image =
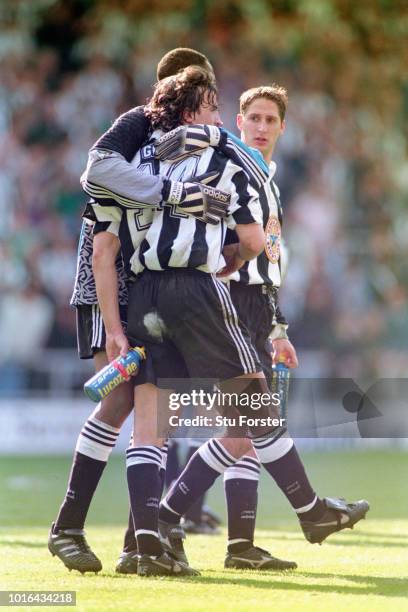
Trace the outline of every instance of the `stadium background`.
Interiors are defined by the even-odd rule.
[[[277,148],[278,179],[285,211],[285,234],[290,260],[281,300],[300,359],[300,375],[312,377],[351,377],[367,385],[378,378],[406,376],[408,361],[407,261],[408,195],[407,123],[408,107],[408,6],[403,0],[4,0],[0,1],[0,459],[0,582],[3,588],[76,589],[82,609],[208,610],[210,604],[221,610],[247,611],[249,604],[259,610],[364,610],[405,609],[408,535],[407,446],[403,439],[361,440],[356,429],[336,438],[298,441],[315,488],[324,495],[344,495],[349,499],[368,498],[372,506],[368,519],[354,531],[340,534],[317,550],[305,542],[285,499],[269,480],[262,476],[257,527],[257,543],[281,557],[298,560],[299,570],[290,576],[221,572],[226,536],[210,538],[197,536],[187,543],[193,565],[207,571],[196,583],[164,581],[121,580],[113,572],[127,518],[127,499],[123,453],[116,450],[107,468],[90,511],[87,524],[89,540],[104,563],[103,575],[82,577],[69,574],[46,550],[47,532],[65,492],[72,451],[81,425],[92,407],[82,394],[82,385],[93,366],[79,361],[76,355],[74,313],[68,304],[73,282],[81,211],[85,198],[78,185],[89,147],[119,113],[145,101],[151,92],[157,60],[170,48],[188,45],[208,53],[218,77],[225,126],[233,130],[239,92],[249,87],[274,81],[288,87],[290,102],[286,131]],[[221,482],[210,493],[210,505],[221,514],[225,513]],[[127,444],[128,430],[121,436],[120,449]]]
[[[380,377],[405,377],[408,364],[407,264],[408,196],[407,122],[408,108],[408,7],[403,0],[171,0],[3,0],[0,4],[0,408],[0,491],[0,521],[9,561],[21,550],[16,571],[27,582],[8,582],[26,589],[35,553],[39,568],[46,564],[52,580],[63,572],[45,553],[45,534],[64,493],[71,452],[80,428],[91,407],[81,391],[93,364],[77,360],[73,311],[68,305],[73,283],[81,211],[86,199],[78,184],[90,146],[118,114],[143,101],[150,95],[157,61],[165,51],[177,46],[191,46],[209,54],[218,78],[225,127],[234,130],[239,93],[248,87],[274,82],[287,86],[290,100],[286,131],[277,148],[278,181],[285,210],[284,230],[290,261],[281,300],[301,362],[300,374],[309,377],[349,377],[369,383]],[[364,532],[363,546],[380,565],[366,572],[379,576],[382,562],[397,572],[398,541],[406,545],[406,518],[408,503],[406,488],[407,455],[404,440],[355,440],[356,435],[340,439],[301,441],[313,480],[323,494],[344,494],[352,498],[364,495],[373,503],[371,533]],[[121,527],[126,521],[126,490],[121,455],[112,458],[90,513],[89,526],[103,553],[113,537],[112,561],[120,546]],[[287,534],[261,535],[279,553],[282,536],[288,549],[301,538],[284,499],[269,482],[262,482],[258,525],[270,529],[272,511],[274,529],[289,525]],[[297,547],[292,555],[307,566],[332,558],[352,561],[355,543],[348,535],[343,549],[329,546],[319,558]],[[390,578],[367,578],[368,594],[395,595],[400,587]],[[356,593],[360,584],[331,588],[329,581],[318,588],[323,596]],[[214,508],[223,513],[222,491],[219,485],[209,499]],[[306,589],[323,574],[310,574]],[[128,432],[121,436],[121,449],[128,441]],[[206,540],[199,550],[211,550]],[[95,533],[96,525],[110,527]]]

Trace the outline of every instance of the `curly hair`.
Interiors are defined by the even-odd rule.
[[[203,68],[198,66],[189,66],[173,76],[168,77],[156,83],[154,93],[145,110],[145,114],[150,120],[153,128],[159,128],[165,131],[169,131],[178,126],[183,124],[183,116],[185,112],[197,113],[203,103],[216,104],[217,90],[213,75]]]

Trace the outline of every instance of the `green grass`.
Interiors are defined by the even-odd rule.
[[[224,570],[225,534],[214,537],[191,536],[187,546],[192,565],[202,570],[202,576],[194,579],[152,579],[115,575],[113,568],[120,549],[127,510],[123,462],[114,457],[103,478],[88,519],[88,539],[103,562],[104,568],[100,574],[82,576],[75,572],[69,573],[46,549],[47,530],[65,491],[70,458],[3,458],[0,468],[0,589],[77,590],[77,610],[129,610],[202,611],[293,610],[297,612],[320,610],[394,611],[408,609],[408,493],[406,485],[408,456],[402,452],[373,452],[317,453],[305,454],[305,461],[316,489],[324,495],[345,495],[351,498],[368,497],[372,507],[367,519],[355,528],[333,536],[322,547],[305,542],[286,500],[264,476],[261,485],[257,543],[280,557],[297,560],[299,569],[289,573],[236,572]],[[212,492],[209,501],[218,512],[223,510],[222,487],[218,486]]]

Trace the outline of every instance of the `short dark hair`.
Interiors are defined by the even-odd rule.
[[[286,89],[278,85],[274,84],[271,86],[262,86],[249,89],[242,93],[240,97],[240,113],[244,115],[248,108],[253,101],[259,98],[264,98],[275,102],[278,107],[280,119],[283,121],[286,113],[288,102],[288,98]]]
[[[196,113],[205,101],[216,104],[217,90],[213,77],[207,70],[199,66],[189,66],[175,75],[168,77],[156,83],[154,93],[145,110],[145,114],[150,120],[153,128],[159,128],[168,131],[182,124],[184,112]]]
[[[159,81],[163,79],[176,74],[185,68],[192,65],[200,66],[212,74],[214,79],[214,69],[205,55],[193,49],[187,48],[175,48],[164,55],[157,65],[157,80]]]

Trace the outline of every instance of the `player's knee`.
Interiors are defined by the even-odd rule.
[[[223,438],[220,442],[229,453],[234,457],[238,459],[252,449],[252,446],[250,440],[246,438]]]

